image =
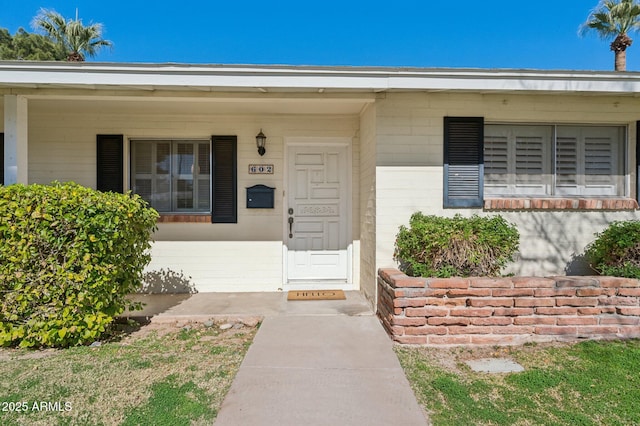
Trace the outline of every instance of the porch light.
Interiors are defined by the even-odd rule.
[[[256,136],[256,143],[258,150],[259,155],[262,156],[264,155],[266,151],[265,146],[267,137],[263,134],[263,133],[261,128],[260,131]]]

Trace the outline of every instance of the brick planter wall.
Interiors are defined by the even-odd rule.
[[[640,280],[606,277],[566,277],[452,278],[446,279],[409,277],[396,269],[380,269],[378,273],[378,316],[394,341],[405,344],[460,345],[506,345],[537,341],[592,339],[640,338]]]

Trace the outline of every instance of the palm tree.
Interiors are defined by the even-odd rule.
[[[103,28],[101,24],[92,24],[88,26],[84,26],[81,20],[76,15],[76,19],[66,19],[60,14],[53,10],[41,9],[38,14],[34,19],[32,24],[35,29],[39,29],[43,31],[47,37],[51,38],[54,42],[63,47],[67,54],[67,61],[77,62],[84,61],[86,55],[91,57],[95,56],[100,48],[105,47],[112,47],[113,43],[111,41],[102,39],[102,30]]]
[[[626,71],[626,49],[632,44],[633,40],[629,37],[629,33],[640,29],[640,4],[635,0],[601,0],[597,7],[591,12],[586,21],[580,28],[579,33],[583,35],[594,29],[602,39],[614,39],[609,48],[615,53],[615,71]]]

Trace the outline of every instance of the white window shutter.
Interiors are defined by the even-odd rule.
[[[198,152],[197,159],[197,166],[198,178],[196,183],[197,185],[197,201],[199,209],[208,209],[210,205],[210,196],[211,192],[210,183],[211,176],[210,175],[211,168],[210,159],[211,152],[209,143],[199,143],[197,147]]]
[[[556,176],[556,187],[557,195],[579,195],[580,193],[578,178],[579,171],[578,166],[579,153],[578,152],[578,136],[557,136],[556,141],[556,160],[555,164]]]
[[[618,195],[618,191],[617,187],[622,185],[619,169],[619,138],[616,134],[619,130],[615,128],[595,128],[591,134],[587,133],[584,139],[584,187],[583,194],[595,196],[613,196]]]
[[[498,178],[503,178],[508,172],[508,138],[505,136],[491,136],[489,135],[485,137],[484,155],[485,157],[485,176],[492,175]]]
[[[498,196],[542,196],[547,195],[551,185],[549,167],[550,160],[549,155],[552,131],[550,126],[506,125],[486,125],[485,130],[485,190],[487,194]]]
[[[485,174],[485,193],[488,195],[501,195],[509,192],[509,160],[508,137],[505,135],[485,135],[484,146]]]
[[[545,138],[543,134],[534,134],[520,135],[516,134],[515,139],[515,190],[516,194],[529,195],[545,195],[547,190],[545,168],[547,147],[549,143],[549,138]],[[541,128],[535,133],[541,133],[547,128]]]
[[[153,145],[149,143],[140,143],[138,144],[132,144],[132,163],[133,191],[149,203],[152,207],[157,208],[152,195],[153,193]]]
[[[168,142],[160,142],[153,145],[155,152],[155,173],[153,177],[154,184],[153,193],[155,194],[154,199],[154,207],[160,211],[171,211],[171,194],[172,190],[171,173],[171,143],[167,141]]]

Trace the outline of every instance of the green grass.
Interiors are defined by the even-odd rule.
[[[447,425],[628,425],[640,424],[640,340],[631,341],[591,342],[546,346],[529,345],[524,347],[493,349],[446,349],[397,347],[396,352],[419,401],[429,414],[434,426]],[[520,373],[500,374],[475,373],[464,364],[464,360],[491,357],[509,357],[525,366],[525,371]]]
[[[19,425],[177,425],[212,424],[244,356],[256,332],[256,327],[222,331],[216,327],[207,328],[194,326],[187,330],[168,325],[152,324],[133,334],[95,347],[78,347],[62,350],[33,351],[0,349],[0,404],[7,403],[7,411],[0,405],[0,424],[4,426]],[[58,403],[62,409],[57,411],[34,410],[34,405],[43,402]],[[9,410],[8,403],[26,403],[27,411]]]
[[[170,375],[165,380],[153,384],[151,388],[151,396],[146,404],[130,410],[126,415],[123,426],[133,426],[143,424],[162,426],[169,426],[190,425],[193,419],[213,419],[217,413],[216,409],[212,407],[207,393],[191,381],[180,384],[177,375]]]

